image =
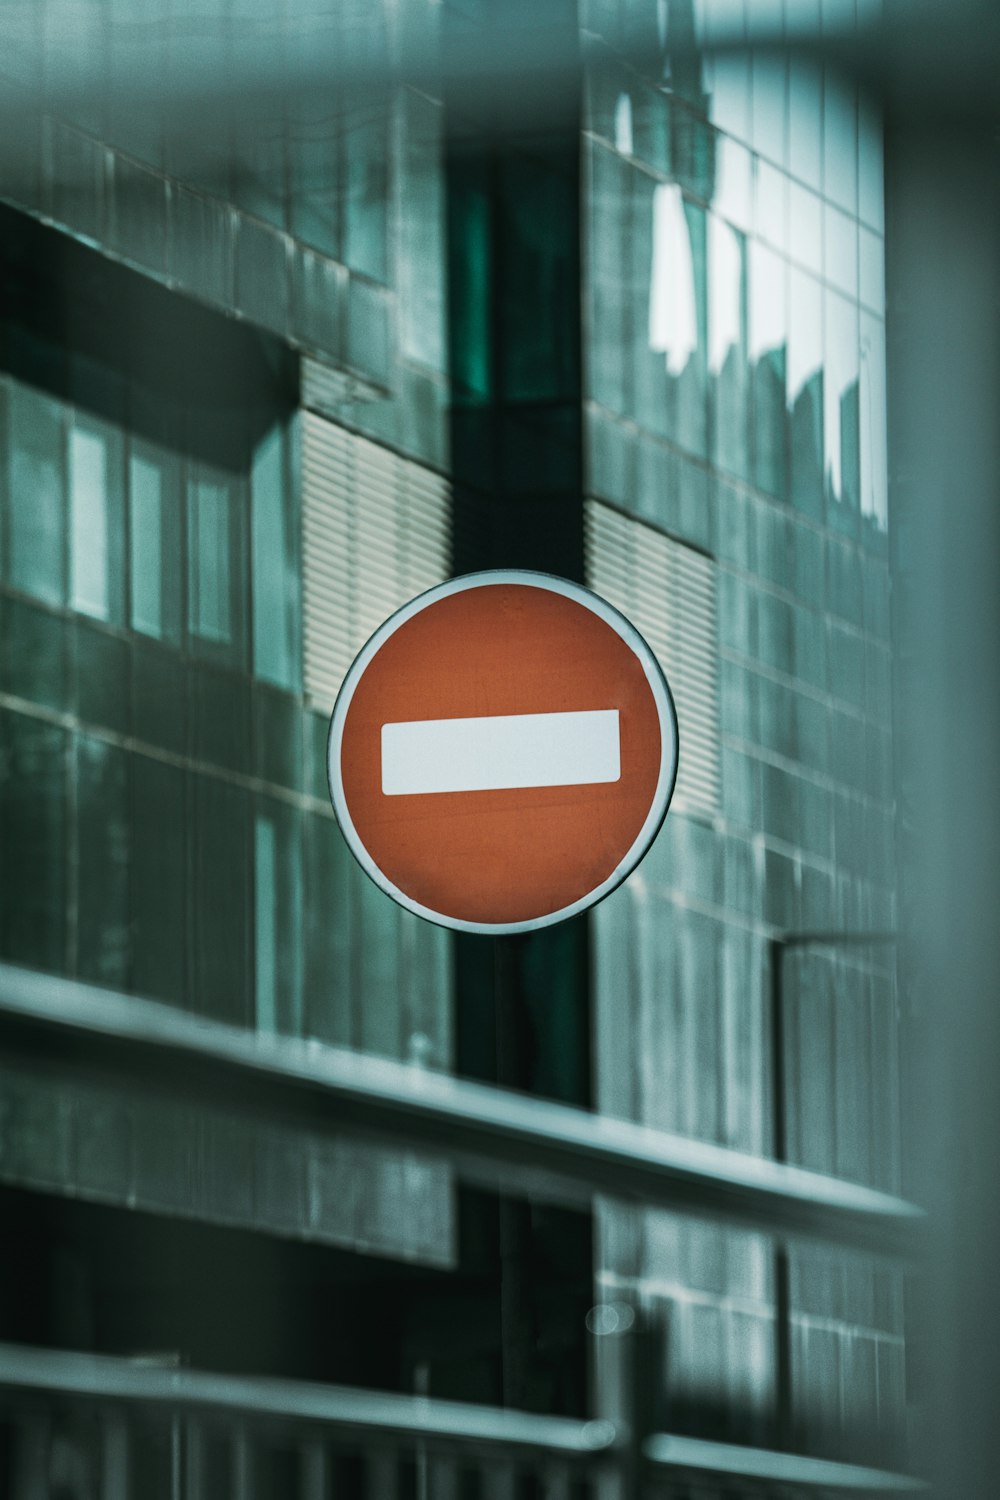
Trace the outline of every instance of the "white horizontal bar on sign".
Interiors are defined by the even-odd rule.
[[[455,792],[616,782],[621,777],[619,710],[590,711],[439,719],[383,724],[381,734],[383,794],[390,795]]]

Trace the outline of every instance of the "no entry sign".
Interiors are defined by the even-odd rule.
[[[490,571],[451,580],[414,599],[384,623],[358,655],[340,690],[331,721],[327,764],[334,811],[351,850],[371,878],[401,905],[434,922],[459,930],[498,934],[532,930],[564,919],[599,901],[626,877],[646,852],[666,813],[676,776],[678,745],[676,715],[666,680],[649,647],[624,617],[589,590],[554,577],[529,572]]]

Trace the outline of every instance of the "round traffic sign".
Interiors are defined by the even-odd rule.
[[[666,813],[676,777],[678,750],[676,713],[666,679],[650,648],[624,616],[589,590],[556,577],[525,571],[488,571],[451,580],[412,600],[383,624],[362,649],[344,680],[332,714],[327,765],[334,811],[349,846],[369,876],[401,905],[427,919],[458,930],[498,934],[531,930],[568,918],[598,901],[623,881],[648,849]]]

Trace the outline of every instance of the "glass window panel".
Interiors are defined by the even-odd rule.
[[[66,810],[66,735],[62,730],[21,714],[0,711],[0,861],[3,895],[0,905],[0,947],[6,959],[62,973],[66,960],[65,937],[66,892],[65,863]]]
[[[492,386],[492,351],[490,305],[492,266],[490,197],[488,186],[475,166],[455,169],[450,180],[448,227],[450,276],[449,287],[449,321],[451,366],[457,399],[466,403],[488,399]],[[601,244],[600,234],[607,222],[597,185],[599,165],[615,159],[599,148],[594,150],[595,174],[594,229],[592,242],[599,256]]]
[[[70,601],[74,608],[104,620],[110,619],[109,526],[107,495],[109,483],[107,443],[104,434],[88,424],[77,421],[70,434],[69,459],[69,487],[71,514]]]
[[[883,130],[881,118],[877,106],[868,94],[862,93],[859,102],[859,214],[864,221],[880,232],[884,230]]]
[[[132,758],[122,750],[86,735],[76,739],[76,809],[78,862],[77,971],[81,978],[122,988],[129,985],[131,973],[129,890],[129,764]]]
[[[615,149],[622,155],[631,156],[634,148],[632,102],[628,91],[620,91],[615,102],[613,125]]]
[[[643,87],[633,95],[633,135],[635,156],[658,172],[668,176],[670,171],[671,131],[671,105],[670,96],[662,90]]]
[[[660,436],[674,435],[673,394],[662,350],[655,347],[656,339],[645,340],[640,337],[633,340],[631,350],[631,383],[620,411],[631,416],[643,426]],[[654,180],[645,174],[632,171],[630,175],[631,197],[631,230],[627,241],[631,255],[625,266],[630,276],[624,328],[633,327],[645,308],[654,256],[655,198],[659,190]]]
[[[211,776],[193,776],[192,830],[194,947],[193,957],[194,1001],[196,1010],[220,1020],[242,1024],[250,1022],[251,989],[248,968],[250,843],[245,792]]]
[[[571,398],[579,385],[574,341],[561,335],[573,323],[576,292],[575,241],[577,218],[574,151],[570,156],[554,153],[544,162],[524,154],[508,159],[501,169],[503,245],[502,309],[505,331],[503,378],[505,396],[515,400]]]
[[[751,248],[750,271],[750,358],[753,375],[754,401],[754,475],[756,483],[771,494],[783,496],[786,490],[786,439],[785,420],[786,402],[787,316],[786,297],[787,263],[765,246],[755,243]]]
[[[302,855],[299,816],[296,810],[270,801],[261,801],[254,821],[255,857],[255,980],[257,1028],[262,1031],[296,1035],[303,1034],[302,949]]]
[[[289,227],[293,235],[332,258],[340,259],[338,152],[335,118],[328,105],[308,107],[300,103],[295,108],[287,127],[287,144],[289,167]]]
[[[706,69],[706,87],[710,120],[721,130],[745,142],[750,140],[750,69],[749,56],[745,51],[719,51],[712,60],[710,69]]]
[[[655,188],[652,201],[652,232],[648,296],[648,347],[663,356],[667,377],[669,436],[698,454],[706,451],[706,369],[705,350],[707,326],[705,211],[685,201],[678,186],[664,183]]]
[[[10,436],[8,575],[12,586],[49,602],[60,603],[64,601],[64,409],[61,403],[22,383],[11,381],[9,402]]]
[[[750,478],[748,430],[749,379],[747,329],[747,255],[745,239],[713,214],[708,219],[709,310],[709,368],[710,388],[714,395],[714,458],[719,465],[744,478]]]
[[[862,302],[880,316],[884,315],[885,307],[884,276],[884,243],[881,236],[861,226],[859,235],[860,293]]]
[[[697,17],[698,36],[708,42],[718,38],[730,42],[734,35],[742,34],[745,28],[745,0],[696,0],[695,8]]]
[[[789,233],[791,258],[817,276],[821,276],[823,268],[822,201],[818,196],[790,179],[789,186]]]
[[[824,80],[823,134],[824,194],[852,214],[857,212],[858,191],[857,176],[857,102],[855,88],[838,72],[827,68]]]
[[[757,151],[779,165],[785,165],[786,75],[786,67],[783,59],[776,54],[754,53],[752,63],[752,144]]]
[[[860,433],[861,513],[884,531],[887,524],[886,379],[885,372],[885,327],[883,321],[862,309],[860,316]]]
[[[858,509],[859,457],[859,345],[858,312],[856,305],[829,289],[825,295],[824,473],[827,500],[845,505],[854,510]]]
[[[253,635],[254,671],[257,676],[294,691],[300,686],[300,655],[298,633],[300,595],[296,519],[287,453],[287,436],[285,427],[276,424],[258,445],[253,456],[251,480],[253,589]]]
[[[132,758],[133,834],[131,857],[132,986],[138,992],[177,1005],[185,1004],[186,992],[188,882],[186,864],[185,772],[172,765],[139,753]]]
[[[823,352],[822,289],[815,279],[794,267],[790,271],[789,299],[790,303],[787,382],[790,441],[790,486],[793,503],[808,514],[818,517],[822,515],[823,393]]]
[[[401,200],[407,206],[398,223],[399,245],[397,263],[401,352],[446,374],[445,263],[445,185],[442,158],[443,109],[439,104],[411,91],[406,91],[400,103],[405,112],[404,135],[401,162]]]
[[[230,497],[228,485],[221,481],[195,478],[190,490],[192,519],[190,539],[192,550],[192,570],[191,629],[205,640],[228,643],[232,638],[230,528]]]
[[[129,470],[131,582],[131,626],[137,631],[178,645],[181,637],[181,529],[179,457],[160,445],[135,436],[131,442]]]
[[[386,110],[380,102],[357,105],[347,110],[343,121],[345,174],[344,257],[350,268],[384,283],[387,275],[386,226],[388,141]]]
[[[235,470],[247,461],[237,431],[224,421],[208,419],[198,425],[201,451],[224,459],[225,467],[216,462],[193,462],[189,467],[187,488],[188,626],[199,647],[200,654],[221,663],[241,665],[246,661],[247,501],[245,481]]]
[[[616,154],[595,143],[590,150],[590,234],[587,261],[589,274],[591,358],[586,362],[591,397],[609,409],[622,414],[626,408],[626,355],[638,340],[629,340],[628,260],[626,250],[631,172]]]
[[[826,279],[849,297],[856,297],[858,290],[858,234],[857,221],[829,205],[824,204],[824,258]]]
[[[163,633],[162,556],[163,499],[161,470],[157,464],[133,451],[130,462],[132,596],[132,628],[160,639]]]
[[[335,1045],[350,1045],[357,1040],[351,1004],[352,984],[352,955],[357,941],[351,887],[354,861],[335,823],[327,816],[303,813],[305,873],[303,949],[306,981],[304,987],[307,1011],[305,1025],[307,1033]]]
[[[789,38],[818,37],[820,29],[820,0],[785,0],[785,33]]]
[[[755,180],[756,196],[756,210],[755,225],[758,236],[776,249],[784,253],[787,249],[788,222],[787,201],[787,176],[762,160],[757,160]]]
[[[255,821],[255,981],[257,1029],[266,1033],[277,1033],[276,922],[275,833],[273,821],[258,815]]]
[[[821,148],[822,136],[822,77],[818,68],[803,60],[795,59],[790,63],[789,82],[789,165],[792,173],[817,190],[821,188],[822,160]]]
[[[728,137],[721,135],[717,138],[715,195],[713,201],[714,209],[741,231],[748,234],[752,226],[752,157],[747,149]]]

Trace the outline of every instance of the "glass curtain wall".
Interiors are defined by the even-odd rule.
[[[598,1104],[607,1111],[760,1155],[775,1151],[777,1125],[770,1010],[772,939],[804,932],[887,932],[894,922],[886,515],[882,178],[879,120],[851,83],[805,62],[730,50],[661,69],[636,63],[635,35],[705,35],[744,16],[742,0],[716,7],[675,0],[663,7],[585,5],[583,25],[604,40],[590,70],[584,121],[584,382],[587,494],[631,523],[636,542],[649,527],[708,561],[717,595],[719,804],[673,811],[640,871],[594,913]],[[610,1211],[602,1217],[599,1280],[612,1292],[651,1300],[669,1325],[671,1416],[695,1431],[837,1451],[850,1431],[856,1452],[882,1456],[899,1434],[904,1400],[900,1279],[873,1265],[795,1251],[789,1265],[763,1240],[654,1215],[630,1219]],[[899,1187],[897,1015],[891,949],[797,948],[783,961],[782,1117],[791,1161],[891,1190]]]

